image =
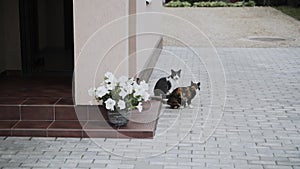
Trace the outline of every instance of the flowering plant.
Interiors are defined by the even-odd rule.
[[[143,101],[147,101],[151,98],[148,92],[149,88],[148,84],[144,81],[141,81],[139,84],[131,78],[131,79],[126,78],[128,77],[123,76],[118,79],[110,72],[106,72],[104,78],[104,80],[98,88],[93,88],[89,90],[89,95],[95,98],[99,103],[104,105],[106,109],[111,111],[120,110],[132,110],[137,109],[140,113],[143,109],[142,104]]]

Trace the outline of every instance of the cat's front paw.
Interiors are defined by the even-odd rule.
[[[189,107],[189,108],[193,109],[191,108],[194,108],[194,106],[190,104]]]

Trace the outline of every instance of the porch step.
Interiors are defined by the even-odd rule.
[[[24,98],[2,97],[0,100],[0,136],[25,136],[48,137],[86,137],[109,138],[151,138],[154,136],[158,117],[161,106],[161,102],[154,99],[145,105],[145,110],[141,113],[133,112],[131,116],[131,120],[126,127],[115,128],[110,126],[107,122],[107,114],[104,108],[96,106],[74,106],[72,98],[58,98],[40,97]]]

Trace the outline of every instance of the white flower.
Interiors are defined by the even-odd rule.
[[[121,110],[125,109],[126,107],[126,105],[124,101],[123,100],[119,100],[118,102],[118,106],[120,109]]]
[[[145,101],[151,100],[150,99],[150,94],[145,91],[141,94],[142,99]]]
[[[106,72],[104,76],[106,79],[110,79],[114,78],[114,77],[113,73],[109,72]]]
[[[127,95],[128,93],[123,89],[121,89],[121,93],[120,91],[119,96],[123,97],[121,98],[124,99]]]
[[[107,89],[111,91],[112,90],[116,87],[116,83],[114,82],[109,82],[109,83],[105,85]]]
[[[142,112],[143,108],[142,105],[141,101],[138,105],[138,106],[135,107],[137,108],[139,112]]]
[[[90,88],[88,91],[89,96],[94,97],[95,97],[95,94],[96,88]]]
[[[149,89],[149,85],[144,81],[143,81],[139,84],[141,85],[139,85],[135,83],[134,83],[133,87],[134,85],[134,92],[135,90],[134,97],[136,97],[141,96],[147,98],[145,99],[149,99],[149,96],[147,96],[147,90]]]
[[[128,86],[129,85],[133,85],[135,81],[134,80],[132,77],[131,79],[130,79],[126,82]]]
[[[106,87],[102,86],[101,86],[97,88],[96,91],[96,96],[100,98],[101,98],[107,94],[109,93],[109,92]]]
[[[109,84],[110,83],[116,83],[116,81],[117,81],[115,77],[111,72],[107,72],[106,74],[105,72],[105,83]]]
[[[134,97],[137,97],[142,95],[145,91],[140,87],[136,87],[134,90],[135,92],[134,93]]]
[[[121,76],[118,81],[119,81],[119,86],[124,87],[126,86],[126,82],[128,81],[128,77],[124,76]]]
[[[127,109],[126,104],[130,104],[125,101],[125,97],[127,100],[127,96],[129,103],[132,99],[138,100],[138,104],[139,105],[135,106],[129,108],[134,108],[138,110],[140,113],[143,110],[142,101],[148,101],[150,98],[150,94],[146,91],[149,90],[149,86],[145,81],[141,81],[139,85],[133,78],[129,79],[125,76],[121,76],[121,77],[117,79],[111,72],[106,72],[104,78],[104,82],[102,82],[98,88],[91,88],[88,92],[90,96],[94,96],[95,101],[99,103],[101,105],[105,105],[106,110],[114,111],[115,109],[122,110]],[[105,96],[107,96],[110,95],[113,97],[107,99]],[[94,104],[92,100],[89,104]]]
[[[116,103],[113,99],[109,98],[109,99],[105,101],[106,108],[107,110],[111,110],[114,111],[114,107],[116,104]]]
[[[132,94],[133,90],[133,86],[131,85],[127,85],[123,88],[126,90],[127,94]]]
[[[132,85],[134,90],[140,89],[140,86],[134,81]]]
[[[149,86],[145,81],[141,81],[139,87],[140,87],[145,91],[149,90]]]

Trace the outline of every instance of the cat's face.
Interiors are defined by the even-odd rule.
[[[181,70],[176,71],[172,70],[171,71],[171,78],[176,81],[180,78],[181,74]]]
[[[196,83],[195,83],[191,81],[191,86],[196,88],[196,89],[200,90],[200,87],[201,83],[200,82]]]

